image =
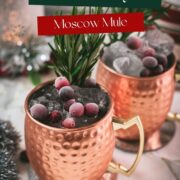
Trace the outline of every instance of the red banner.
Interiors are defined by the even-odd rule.
[[[123,32],[139,32],[144,31],[144,14],[142,13],[129,13],[125,14],[107,14],[91,15],[87,15],[65,16],[48,16],[38,17],[38,35],[54,35],[73,34],[77,34],[98,33],[102,33]]]

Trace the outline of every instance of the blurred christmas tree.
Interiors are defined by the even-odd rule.
[[[19,179],[18,177],[18,173],[17,166],[15,162],[16,157],[19,147],[20,137],[13,127],[10,122],[0,120],[0,180],[15,180]]]

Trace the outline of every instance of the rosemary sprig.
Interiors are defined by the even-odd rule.
[[[105,36],[104,34],[75,34],[71,35],[59,35],[54,37],[54,45],[49,44],[50,47],[54,56],[53,62],[50,66],[55,72],[58,75],[62,75],[68,78],[71,83],[72,84],[81,86],[84,82],[87,77],[91,75],[92,70],[98,59],[99,53],[101,46],[103,43]],[[86,13],[86,9],[84,6],[84,8],[80,10],[76,7],[75,6],[72,10],[71,14],[73,15],[77,15],[81,14],[82,15]],[[103,10],[100,6],[95,8],[89,7],[89,14],[99,14],[103,12]],[[61,11],[60,15],[63,15],[63,12]]]

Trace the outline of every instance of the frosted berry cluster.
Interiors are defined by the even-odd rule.
[[[166,70],[167,70],[168,60],[166,55],[162,54],[157,54],[155,50],[151,47],[147,45],[146,44],[143,48],[143,42],[139,37],[133,36],[129,38],[126,43],[129,48],[133,50],[137,50],[138,51],[138,55],[142,58],[142,62],[144,67],[141,72],[140,75],[142,77],[146,77],[158,75],[162,73]]]
[[[150,30],[146,31],[143,35],[139,36],[134,34],[128,37],[126,41],[117,41],[104,48],[101,57],[102,61],[109,67],[119,73],[125,75],[133,77],[151,77],[162,74],[167,71],[172,67],[173,63],[173,50],[175,45],[174,41],[168,34],[164,33],[157,29],[153,29],[155,30]]]
[[[74,128],[76,127],[76,123],[75,118],[80,118],[84,116],[89,117],[94,117],[98,116],[99,111],[99,107],[96,103],[92,102],[87,103],[83,104],[82,102],[78,102],[76,98],[76,94],[74,90],[71,86],[69,81],[64,77],[59,77],[54,81],[54,86],[57,92],[60,99],[60,103],[62,104],[62,109],[60,110],[52,110],[50,113],[47,107],[43,104],[37,103],[33,105],[30,109],[30,114],[31,112],[32,117],[42,122],[47,120],[47,119],[53,123],[61,123],[61,127],[68,128]],[[95,81],[91,79],[87,79],[85,83],[85,86],[89,88],[90,87],[96,86],[96,85]],[[68,112],[67,113],[66,117],[62,116],[64,111]]]

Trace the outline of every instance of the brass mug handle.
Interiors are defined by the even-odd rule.
[[[180,122],[180,114],[178,113],[169,112],[168,115],[168,120],[177,121],[175,122]],[[176,72],[175,73],[175,80],[178,84],[180,81],[180,73]]]
[[[175,73],[175,80],[176,82],[180,82],[180,73],[176,72]]]
[[[134,162],[130,168],[126,168],[120,164],[112,162],[110,162],[108,169],[109,172],[114,173],[121,173],[129,176],[130,175],[134,172],[139,162],[143,152],[144,146],[144,132],[142,124],[139,116],[137,116],[132,119],[126,122],[121,122],[120,119],[121,118],[113,117],[113,126],[115,131],[119,130],[120,129],[127,129],[135,125],[137,126],[139,131],[140,141],[138,152],[136,158]]]
[[[168,120],[177,121],[175,122],[180,122],[180,114],[176,113],[169,112],[168,115]]]

